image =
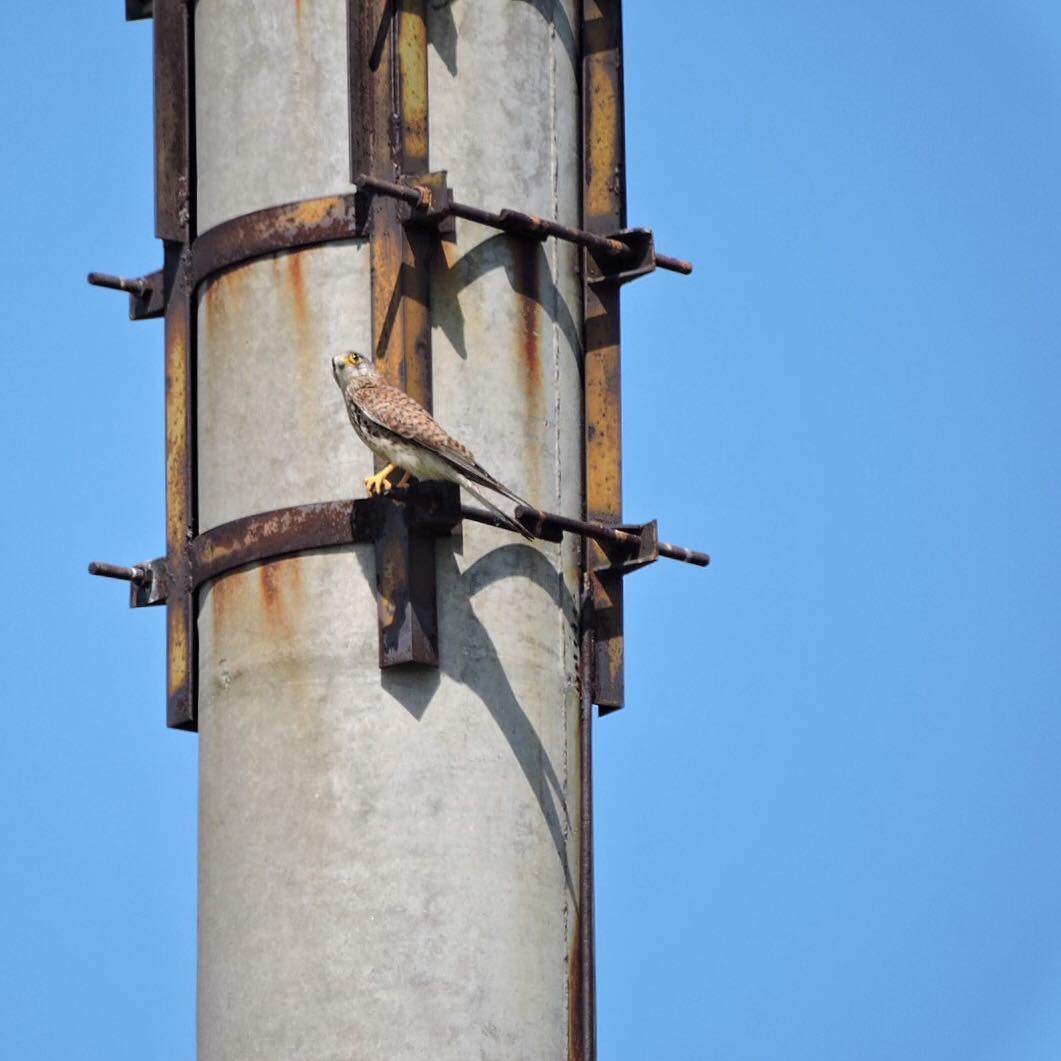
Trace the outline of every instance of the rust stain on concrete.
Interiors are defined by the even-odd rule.
[[[540,322],[541,314],[538,263],[539,247],[530,241],[513,241],[515,284],[518,299],[519,329],[518,340],[524,373],[525,389],[529,400],[536,405],[540,398],[541,384]]]
[[[302,604],[301,581],[298,558],[288,558],[261,564],[257,570],[263,623],[267,637],[289,639],[291,624]]]

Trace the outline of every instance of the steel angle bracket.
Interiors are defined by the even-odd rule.
[[[86,278],[90,285],[126,292],[129,296],[129,318],[133,321],[161,318],[165,313],[166,296],[164,280],[164,273],[162,269],[138,278],[127,278],[91,271]]]
[[[635,536],[637,541],[634,546],[616,543],[604,543],[604,551],[609,559],[609,566],[597,569],[602,576],[615,575],[622,577],[639,570],[657,561],[661,556],[657,522],[653,520],[643,524],[622,524],[617,529]]]
[[[623,232],[626,228],[626,207],[621,0],[583,0],[580,23],[582,104],[583,228],[601,234]],[[619,281],[603,282],[607,271],[587,250],[583,256],[584,360],[584,502],[586,518],[613,525],[622,524],[621,338]],[[590,598],[586,612],[593,622],[592,699],[602,715],[624,706],[623,579],[609,572],[613,560],[601,543],[587,540],[583,557]],[[655,252],[643,246],[642,269]],[[595,1044],[586,1043],[586,1053],[594,1052]]]
[[[454,199],[453,193],[448,184],[448,173],[443,170],[411,176],[402,174],[395,182],[374,181],[359,173],[355,178],[358,189],[355,195],[357,225],[362,234],[369,235],[372,203],[380,193],[377,185],[386,184],[407,194],[387,197],[396,199],[396,219],[407,227],[431,230],[438,238],[450,242],[456,242],[456,224],[451,209]]]
[[[430,264],[434,235],[443,218],[434,216],[433,203],[445,201],[445,174],[429,174],[427,0],[347,0],[351,181],[366,173],[379,180],[412,182],[435,192],[411,193],[412,205],[396,199],[359,193],[354,211],[359,228],[370,240],[372,356],[382,376],[432,411],[432,380]],[[375,543],[380,667],[386,668],[411,664],[438,666],[435,542],[391,509]]]
[[[125,17],[127,21],[143,20],[152,18],[154,5],[153,0],[125,0]]]
[[[608,238],[626,245],[630,250],[629,256],[621,259],[596,253],[588,249],[586,254],[586,283],[590,285],[622,285],[650,274],[658,269],[653,230],[646,228],[635,228],[609,233]]]

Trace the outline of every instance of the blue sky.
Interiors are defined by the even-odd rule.
[[[1061,623],[1059,464],[1061,349],[1061,10],[1044,0],[893,0],[887,4],[738,0],[626,4],[626,66],[630,223],[654,226],[660,250],[696,261],[693,278],[655,275],[624,293],[625,491],[629,518],[658,517],[664,537],[711,551],[709,572],[662,563],[628,580],[628,708],[597,727],[598,972],[601,1061],[724,1058],[728,1061],[1052,1061],[1061,1056]],[[140,560],[162,549],[162,339],[158,324],[128,324],[123,298],[84,286],[89,268],[133,274],[153,267],[149,27],[123,24],[119,0],[99,4],[15,5],[8,14],[9,60],[0,71],[7,117],[2,180],[7,206],[0,300],[7,337],[0,405],[6,606],[0,616],[6,719],[0,771],[6,855],[0,881],[0,1031],[6,1056],[39,1059],[187,1059],[194,1055],[195,738],[163,729],[163,615],[125,610],[122,589],[84,576],[87,559]]]

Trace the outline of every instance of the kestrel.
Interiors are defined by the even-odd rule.
[[[354,351],[332,357],[333,375],[342,393],[350,420],[357,434],[370,449],[388,463],[381,471],[364,479],[369,495],[378,495],[391,489],[390,475],[400,469],[405,473],[397,486],[404,486],[412,475],[416,479],[453,481],[463,487],[504,521],[506,525],[527,538],[533,537],[523,527],[479,492],[472,484],[488,488],[521,505],[527,503],[485,470],[465,445],[450,436],[419,403],[398,388],[385,382],[368,357]]]

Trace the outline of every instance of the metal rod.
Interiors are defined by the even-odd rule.
[[[453,201],[441,208],[440,212],[511,233],[542,237],[551,236],[618,258],[631,254],[631,249],[623,242],[533,215],[507,209],[494,213],[479,207]],[[413,206],[427,206],[431,203],[429,189],[419,186],[408,186],[362,174],[354,181],[358,187],[401,200]],[[658,267],[688,276],[694,268],[690,262],[665,255],[656,254],[655,260]]]
[[[515,510],[516,520],[526,524],[532,533],[551,524],[575,534],[601,541],[609,541],[635,548],[640,545],[640,536],[602,523],[589,522],[539,510],[525,506],[517,506]]]
[[[378,193],[403,201],[415,206],[424,205],[424,193],[420,189],[376,178],[366,174],[359,174],[354,182],[358,188],[366,188]]]
[[[710,558],[708,554],[691,550],[664,542],[659,542],[657,547],[660,555],[683,562],[689,563],[701,567],[709,566]]]
[[[655,257],[656,263],[659,268],[679,273],[683,275],[690,275],[693,270],[692,262],[657,253]]]
[[[143,568],[136,566],[123,566],[100,562],[90,562],[88,566],[88,573],[92,575],[126,581],[139,585],[143,584],[147,576],[146,572]]]
[[[142,297],[151,288],[144,278],[130,279],[98,272],[89,272],[86,279],[90,285],[122,291]]]
[[[462,504],[461,509],[462,518],[482,524],[512,530],[511,525],[497,515],[485,509]]]
[[[495,214],[481,209],[454,202],[447,211],[455,216],[501,229],[505,231],[540,236],[550,235],[616,257],[628,254],[630,249],[622,242],[574,228],[546,219],[512,210],[505,209]]]
[[[580,520],[520,505],[515,508],[515,519],[537,537],[546,537],[549,528],[556,528],[599,541],[609,541],[635,549],[639,547],[641,542],[640,536],[631,532],[599,523]],[[657,545],[659,554],[668,558],[702,567],[708,566],[710,562],[709,554],[661,542]],[[507,529],[507,524],[495,514],[473,506],[461,505],[462,516],[476,522]]]

